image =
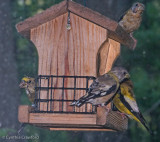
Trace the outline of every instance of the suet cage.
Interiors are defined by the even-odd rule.
[[[88,90],[90,82],[91,82],[96,78],[92,76],[65,76],[43,75],[39,75],[36,80],[36,84],[35,91],[36,89],[35,96],[35,100],[34,105],[35,103],[35,109],[31,110],[32,113],[70,113],[89,114],[95,114],[96,112],[96,106],[92,106],[91,104],[86,104],[80,109],[75,106],[70,106],[71,103],[79,98],[79,94],[85,94]],[[85,82],[86,86],[83,88],[78,88],[76,84],[80,81],[81,81]],[[71,82],[71,85],[69,86],[66,85],[66,82]],[[54,84],[56,84],[55,81],[60,82],[59,85],[59,86]],[[43,86],[44,81],[45,82],[47,82],[46,86]],[[58,96],[53,94],[59,94]],[[79,111],[82,110],[84,111]]]
[[[119,26],[117,22],[110,19],[90,9],[72,1],[66,1],[66,0],[49,8],[41,13],[29,18],[22,22],[18,23],[16,27],[19,33],[32,41],[37,49],[39,58],[37,83],[36,84],[35,105],[36,105],[35,109],[31,109],[30,106],[19,106],[19,110],[18,117],[20,122],[54,130],[67,130],[90,131],[103,131],[118,130],[122,131],[127,129],[128,119],[122,119],[119,113],[111,111],[107,113],[105,107],[97,107],[87,103],[79,108],[78,107],[70,106],[71,102],[78,99],[85,94],[89,86],[96,77],[105,73],[110,70],[114,62],[120,53],[120,44],[122,44],[132,48],[134,44],[134,40]],[[110,103],[109,105],[106,107],[110,107]]]

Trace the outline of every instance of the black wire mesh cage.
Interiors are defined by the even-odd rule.
[[[97,109],[96,106],[92,106],[91,104],[85,104],[79,108],[75,106],[71,106],[70,104],[74,101],[77,100],[84,95],[87,91],[89,86],[93,81],[96,78],[92,76],[66,76],[46,75],[39,75],[36,80],[36,86],[35,91],[36,89],[35,96],[35,105],[34,113],[86,113],[91,114],[96,113]]]

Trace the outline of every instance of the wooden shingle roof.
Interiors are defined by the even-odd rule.
[[[21,22],[16,25],[17,31],[22,35],[27,38],[30,38],[30,31],[31,29],[36,27],[53,19],[69,11],[91,22],[104,28],[108,30],[108,37],[114,40],[119,42],[124,45],[125,45],[130,48],[132,48],[134,44],[134,41],[130,35],[123,30],[118,24],[117,22],[101,14],[90,9],[72,1],[70,1],[64,0],[64,1],[49,8],[43,12],[27,19]]]

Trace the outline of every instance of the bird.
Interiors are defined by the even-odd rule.
[[[137,41],[133,36],[133,32],[139,28],[142,20],[142,15],[145,9],[145,8],[144,4],[137,2],[133,4],[131,8],[122,15],[118,21],[118,24],[132,37],[135,43],[133,47],[133,51],[135,49],[137,42]]]
[[[85,95],[81,97],[81,98],[76,101],[72,102],[71,105],[74,106],[74,105],[78,107],[79,107],[86,103],[91,103],[93,105],[99,105],[103,106],[108,104],[111,100],[112,98],[116,93],[119,87],[119,83],[120,83],[124,80],[128,78],[130,78],[130,76],[127,70],[122,67],[114,67],[107,73],[98,77],[93,81]]]
[[[26,92],[27,95],[29,99],[32,104],[33,108],[35,105],[34,106],[35,92],[35,78],[27,77],[23,77],[20,84],[19,85],[20,88],[25,88]]]
[[[122,116],[126,116],[142,124],[147,130],[151,135],[152,133],[152,132],[149,127],[148,127],[145,119],[140,111],[138,106],[136,100],[133,90],[133,84],[131,80],[129,79],[120,84],[120,89],[114,97],[112,101],[113,101],[113,103],[117,109],[118,109]]]

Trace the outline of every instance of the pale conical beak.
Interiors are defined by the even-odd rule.
[[[20,88],[25,88],[25,82],[21,82],[19,85]]]
[[[130,79],[130,75],[128,73],[127,75],[126,73],[125,78]]]
[[[143,11],[145,10],[145,6],[143,4],[141,7],[140,6],[138,10]]]

